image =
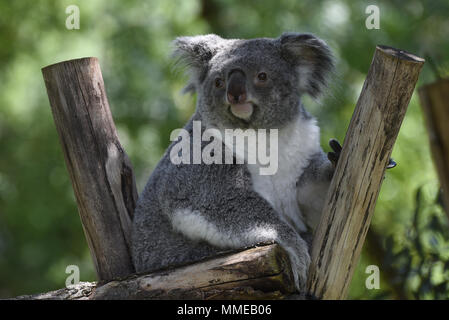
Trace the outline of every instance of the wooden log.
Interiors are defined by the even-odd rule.
[[[433,159],[435,164],[442,189],[443,199],[446,213],[449,218],[449,79],[440,79],[434,83],[423,86],[418,90],[421,104],[423,110],[427,128],[429,135],[430,145]]]
[[[97,58],[84,58],[59,63],[45,67],[42,70],[52,111],[75,194],[83,227],[99,280],[108,280],[127,276],[134,272],[130,251],[130,239],[132,216],[137,198],[137,193],[131,163],[119,142],[107,99],[100,67]]]
[[[343,147],[326,200],[321,220],[313,240],[311,256],[312,261],[308,279],[308,291],[310,295],[323,299],[345,299],[369,226],[385,171],[397,136],[424,60],[406,52],[385,46],[377,46],[371,65],[347,132]]]
[[[14,299],[57,299],[80,300],[115,299],[281,299],[294,292],[293,280],[288,256],[282,248],[275,244],[266,244],[235,253],[229,253],[204,261],[171,270],[166,270],[144,275],[135,275],[120,281],[111,281],[101,285],[85,282],[63,289],[35,295],[21,296]]]

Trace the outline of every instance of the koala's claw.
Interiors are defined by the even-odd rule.
[[[330,160],[334,167],[336,167],[337,163],[341,153],[342,147],[338,140],[334,139],[330,139],[329,144],[330,147],[332,148],[333,152],[328,152],[328,154],[327,155],[329,160]]]
[[[330,147],[332,148],[333,152],[328,152],[327,156],[328,156],[329,159],[335,168],[337,164],[341,153],[342,147],[338,140],[334,139],[330,139],[329,144]],[[387,166],[386,169],[391,169],[397,166],[397,163],[393,160],[395,159],[390,158]]]
[[[396,167],[397,163],[393,160],[395,159],[390,158],[389,161],[388,165],[387,165],[386,169],[391,169],[395,167]]]

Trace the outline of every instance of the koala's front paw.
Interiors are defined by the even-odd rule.
[[[327,156],[335,168],[338,162],[341,153],[342,147],[338,140],[334,139],[330,139],[329,144],[330,147],[332,148],[333,152],[328,152]],[[395,159],[390,158],[387,166],[386,169],[390,169],[396,167],[397,163],[393,160]]]
[[[301,293],[304,293],[306,289],[307,279],[307,275],[309,267],[311,261],[309,253],[307,243],[300,237],[298,236],[293,239],[286,241],[282,241],[280,244],[288,254],[289,256],[296,289]]]

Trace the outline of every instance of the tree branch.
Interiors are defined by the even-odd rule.
[[[419,88],[419,95],[426,122],[432,154],[436,167],[442,189],[443,201],[446,213],[449,219],[449,125],[449,79],[441,79],[433,83]]]
[[[84,282],[68,288],[41,294],[22,296],[15,298],[20,300],[27,299],[66,299],[73,300],[122,299],[282,299],[294,292],[293,279],[288,257],[284,250],[276,244],[266,244],[235,253],[226,253],[208,260],[170,270],[165,270],[143,275],[133,275],[125,279],[120,279],[101,284]]]

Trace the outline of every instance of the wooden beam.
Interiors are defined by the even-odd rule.
[[[322,218],[315,234],[311,254],[312,261],[308,279],[308,291],[310,295],[323,299],[345,299],[354,270],[357,265],[366,234],[368,230],[387,164],[421,69],[425,60],[403,51],[384,46],[377,46],[370,68],[350,123],[332,182],[328,192]]]
[[[295,291],[291,270],[288,257],[284,250],[276,244],[267,244],[248,249],[244,251],[224,254],[211,259],[171,270],[166,270],[144,275],[135,275],[126,279],[99,284],[85,282],[63,289],[46,293],[18,297],[14,299],[56,299],[79,300],[116,299],[279,299],[284,298]]]
[[[134,272],[130,251],[130,240],[132,216],[137,198],[137,194],[131,164],[118,139],[115,126],[111,114],[98,61],[96,58],[83,58],[59,63],[45,67],[42,71],[55,123],[74,190],[83,227],[99,280],[108,280],[127,276]]]
[[[423,86],[418,90],[422,108],[424,112],[427,128],[429,135],[430,145],[433,158],[435,164],[442,189],[444,206],[447,215],[449,218],[449,79],[440,79],[434,83]]]

